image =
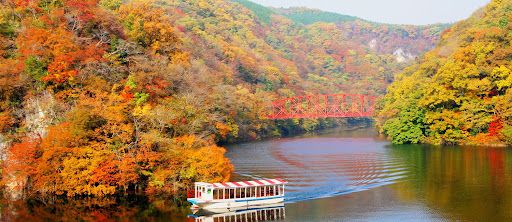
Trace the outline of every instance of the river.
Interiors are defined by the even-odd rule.
[[[451,220],[466,221],[512,221],[512,149],[499,148],[443,147],[435,147],[423,145],[408,145],[394,146],[385,140],[379,139],[373,130],[364,129],[355,131],[338,131],[312,136],[291,138],[249,143],[231,146],[227,154],[235,166],[236,172],[235,179],[268,178],[280,177],[289,181],[286,197],[285,214],[285,221],[414,221]]]
[[[285,205],[262,210],[239,212],[239,215],[249,214],[260,215],[280,221],[435,221],[443,220],[472,221],[512,221],[512,149],[499,148],[435,147],[423,145],[407,145],[395,146],[378,137],[373,129],[361,129],[350,131],[337,130],[314,135],[247,143],[228,146],[227,155],[235,166],[234,180],[248,180],[260,178],[282,178],[289,181],[286,192],[286,201]],[[96,221],[195,221],[186,215],[191,214],[186,206],[179,207],[161,201],[142,199],[119,200],[102,202],[81,201],[47,204],[42,205],[33,202],[1,205],[2,216],[0,221],[50,221],[59,220],[72,221],[77,220]],[[222,221],[213,218],[220,215],[206,215],[195,220],[196,221]]]

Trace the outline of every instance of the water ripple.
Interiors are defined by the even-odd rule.
[[[289,139],[271,142],[263,142],[239,145],[230,148],[227,154],[235,166],[238,179],[254,179],[278,177],[288,180],[286,199],[287,203],[335,196],[358,192],[398,182],[407,178],[407,167],[398,159],[387,155],[382,147],[374,147],[380,144],[372,139],[320,138],[312,138],[308,139]]]

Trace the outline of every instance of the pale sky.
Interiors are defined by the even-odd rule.
[[[372,21],[396,24],[417,24],[448,23],[458,21],[468,17],[479,8],[490,2],[490,0],[250,0],[266,6],[280,7],[303,6],[349,15],[355,16]]]

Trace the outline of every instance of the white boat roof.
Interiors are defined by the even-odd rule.
[[[214,187],[212,188],[229,188],[250,187],[258,186],[275,185],[287,184],[287,181],[278,178],[274,179],[266,179],[250,181],[229,182],[217,183],[207,183],[199,182],[195,184],[204,186],[205,185],[210,185]]]

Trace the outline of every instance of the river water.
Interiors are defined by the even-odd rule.
[[[378,138],[374,130],[368,129],[351,131],[340,130],[316,135],[241,144],[229,146],[227,154],[235,166],[234,180],[249,180],[263,178],[282,178],[288,181],[285,206],[273,206],[267,209],[254,209],[228,213],[232,220],[220,220],[226,218],[223,214],[211,215],[196,214],[196,218],[189,217],[192,212],[185,206],[180,207],[165,201],[142,198],[98,201],[94,200],[80,200],[41,204],[36,201],[0,204],[1,221],[195,221],[199,222],[236,221],[258,221],[254,218],[263,218],[280,221],[447,221],[512,221],[512,149],[499,148],[437,147],[414,145],[393,146],[388,141]]]
[[[364,129],[355,131],[337,131],[326,134],[243,144],[231,146],[227,154],[235,166],[236,172],[235,179],[272,178],[283,178],[289,181],[286,194],[285,221],[430,221],[434,220],[481,221],[512,221],[512,150],[501,148],[437,147],[414,145],[393,146],[388,142],[378,138],[373,130]]]

